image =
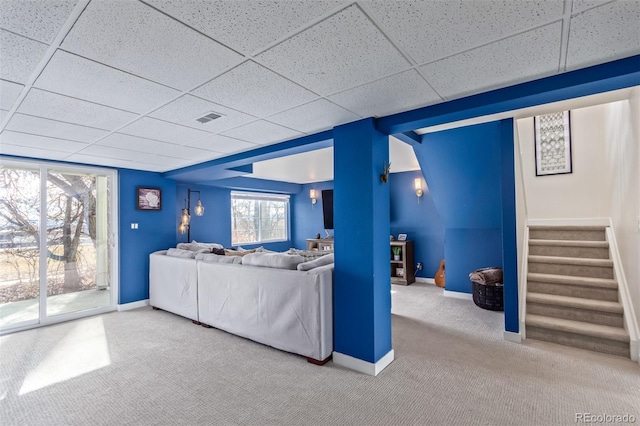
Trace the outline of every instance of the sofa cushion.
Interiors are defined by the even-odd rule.
[[[283,253],[267,253],[259,252],[245,255],[242,259],[242,264],[245,265],[258,266],[271,268],[295,270],[298,264],[304,262],[304,258],[300,256]]]
[[[327,265],[334,262],[334,257],[333,253],[328,255],[319,257],[313,260],[301,263],[297,265],[297,270],[302,271],[306,271],[322,266]]]
[[[293,248],[291,248],[287,253],[291,255],[298,255],[303,257],[305,262],[313,260],[326,255],[332,254],[334,252],[331,250],[314,250],[310,251],[300,250]]]
[[[242,257],[236,256],[229,256],[221,255],[210,253],[201,253],[196,255],[195,259],[210,263],[222,263],[241,264],[242,260]]]
[[[223,249],[223,246],[221,244],[213,243],[200,243],[194,240],[189,243],[178,243],[176,248],[186,250],[201,252],[211,252],[215,249]]]
[[[186,250],[175,248],[170,248],[169,250],[168,248],[166,255],[172,257],[190,258],[194,258],[195,257],[197,253],[194,251]]]
[[[224,249],[225,255],[230,256],[239,256],[241,257],[255,252],[255,250],[244,250],[240,251],[232,249]]]

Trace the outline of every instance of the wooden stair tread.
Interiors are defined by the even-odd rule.
[[[527,276],[528,281],[540,282],[571,285],[617,289],[618,286],[616,281],[612,279],[585,277],[580,277],[564,275],[547,274],[537,273],[528,273]]]
[[[532,263],[546,263],[568,265],[574,265],[598,267],[613,267],[613,261],[609,259],[578,258],[566,257],[550,256],[532,255],[528,255],[528,261]]]
[[[562,319],[536,315],[528,314],[525,321],[526,326],[536,327],[577,334],[590,337],[612,340],[628,343],[630,339],[627,331],[622,328]]]
[[[529,239],[529,245],[544,246],[551,246],[574,247],[601,248],[608,248],[610,244],[606,241],[594,241],[572,240],[560,240],[538,239]]]
[[[547,294],[531,292],[527,294],[527,303],[535,303],[567,307],[583,309],[595,311],[623,314],[623,306],[618,302],[605,301],[575,297]]]

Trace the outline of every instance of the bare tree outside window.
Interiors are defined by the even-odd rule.
[[[232,244],[245,244],[272,241],[282,241],[287,239],[288,222],[287,224],[289,200],[288,196],[262,194],[240,193],[233,192],[231,202],[232,230]]]

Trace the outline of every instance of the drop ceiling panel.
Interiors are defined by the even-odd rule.
[[[150,4],[179,19],[224,44],[245,54],[249,54],[276,41],[284,35],[317,18],[344,3],[340,1],[288,1],[284,2],[228,1],[193,0],[183,1],[159,0],[148,0]]]
[[[115,3],[107,1],[91,1],[63,42],[62,47],[86,57],[178,89],[185,90],[202,83],[240,61],[242,56],[156,10],[138,1],[120,1]]]
[[[419,64],[433,61],[545,23],[555,19],[562,19],[563,7],[563,0],[519,1],[371,1],[364,4],[372,6],[367,9],[381,25],[384,31],[395,41]]]
[[[193,93],[220,104],[257,116],[262,117],[276,113],[316,99],[316,95],[300,86],[251,61],[248,61],[194,91]]]
[[[119,127],[136,118],[136,114],[57,94],[37,89],[31,89],[19,108],[18,112],[31,115],[39,116],[55,120],[108,130],[114,130]]]
[[[226,154],[234,153],[257,147],[256,144],[220,135],[212,135],[200,140],[188,143],[188,145],[208,150]]]
[[[110,159],[101,157],[88,155],[84,154],[73,154],[65,158],[66,161],[95,165],[105,166],[112,167],[146,170],[148,170],[140,166],[139,167],[140,163],[131,161]]]
[[[25,36],[31,38],[47,43],[51,43],[61,28],[74,7],[76,0],[18,1],[20,0],[4,0],[0,2],[0,27]]]
[[[69,154],[65,152],[49,150],[21,145],[12,145],[4,142],[0,144],[0,154],[11,155],[34,158],[39,158],[53,160],[64,160]]]
[[[338,104],[365,117],[372,116],[382,116],[404,111],[440,101],[441,99],[420,75],[414,69],[392,76],[330,96],[329,99]]]
[[[3,80],[0,80],[0,110],[10,110],[20,94],[24,87],[23,85]]]
[[[260,61],[275,71],[312,90],[323,95],[335,93],[406,69],[410,64],[361,11],[355,4],[257,56]]]
[[[119,160],[129,161],[133,159],[137,161],[141,159],[150,155],[151,154],[144,154],[139,152],[94,144],[87,147],[77,154],[89,155]]]
[[[215,133],[230,129],[250,122],[256,120],[255,117],[200,98],[190,95],[185,95],[150,114],[150,116],[174,123],[192,127],[197,129]],[[201,117],[210,112],[221,114],[221,117],[204,124],[196,121],[196,118]]]
[[[108,131],[82,126],[21,114],[14,114],[12,118],[5,129],[25,133],[29,133],[56,138],[65,139],[80,142],[91,143],[98,139],[107,135]]]
[[[99,145],[113,147],[146,153],[150,153],[168,156],[186,160],[202,160],[209,159],[213,154],[209,151],[162,142],[118,133],[114,133],[96,143]]]
[[[640,54],[640,1],[618,1],[613,3],[592,9],[573,17],[571,21],[567,58],[567,69],[573,69],[634,55]]]
[[[572,7],[572,12],[575,13],[592,7],[599,6],[612,1],[613,0],[573,0]]]
[[[161,85],[72,54],[58,50],[36,81],[34,86],[46,90],[137,113],[145,113],[177,96],[180,92]]]
[[[8,116],[8,111],[2,110],[0,110],[0,123],[3,123],[4,121]]]
[[[359,119],[360,117],[343,108],[332,103],[324,99],[320,99],[309,103],[280,113],[267,118],[268,121],[273,122],[304,133],[312,133],[329,129],[337,125],[342,124]]]
[[[26,83],[32,73],[38,64],[42,59],[48,47],[47,45],[0,29],[0,56],[2,59],[2,65],[0,68],[0,78],[23,84]]]
[[[302,133],[262,120],[260,120],[231,130],[224,133],[223,135],[235,138],[261,145],[265,145],[291,139],[302,136]]]
[[[147,117],[145,117],[119,130],[119,132],[144,138],[157,140],[176,144],[180,145],[209,136],[210,133],[188,127],[178,125]]]
[[[480,48],[420,67],[420,70],[438,93],[449,99],[495,88],[506,86],[552,74],[557,73],[560,50],[559,40],[561,36],[561,23],[557,22]]]
[[[18,145],[28,147],[36,148],[72,153],[87,147],[87,144],[68,140],[47,137],[5,130],[0,135],[0,143],[5,144]]]

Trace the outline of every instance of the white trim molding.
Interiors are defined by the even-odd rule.
[[[414,282],[420,283],[431,284],[435,285],[435,279],[433,278],[416,277]]]
[[[522,334],[520,333],[516,333],[507,331],[503,331],[503,336],[504,340],[511,342],[517,343],[521,343],[522,341]]]
[[[473,295],[470,293],[466,293],[454,291],[447,290],[445,289],[443,293],[443,296],[447,297],[460,299],[467,300],[473,300]]]
[[[128,303],[124,304],[118,304],[117,306],[117,310],[120,311],[126,311],[139,308],[144,307],[149,305],[149,299],[144,299],[146,300],[142,300]]]
[[[372,363],[334,351],[333,354],[333,360],[334,364],[362,373],[374,376],[376,376],[394,360],[394,351],[392,348],[390,351],[376,362]]]
[[[584,218],[562,219],[528,219],[527,226],[600,226],[607,227],[610,223],[609,218]]]

